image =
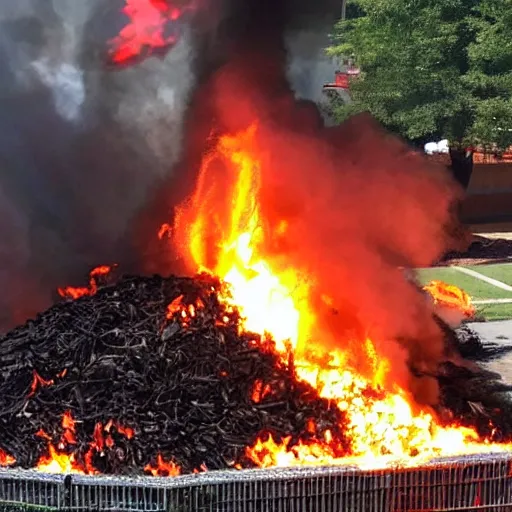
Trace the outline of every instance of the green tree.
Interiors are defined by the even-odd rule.
[[[512,0],[487,0],[480,4],[477,10],[478,16],[472,20],[476,36],[475,41],[469,45],[468,52],[470,64],[470,70],[464,78],[465,82],[473,97],[474,121],[470,131],[471,136],[484,144],[495,144],[498,149],[503,149],[512,145]]]
[[[512,71],[512,0],[351,0],[356,15],[335,26],[334,43],[327,51],[334,56],[353,56],[361,71],[360,77],[351,84],[352,104],[333,105],[334,116],[340,121],[355,112],[369,111],[388,128],[419,144],[433,138],[447,138],[450,143],[453,170],[460,182],[467,186],[472,168],[472,157],[467,158],[463,148],[473,144],[504,148],[512,143]]]

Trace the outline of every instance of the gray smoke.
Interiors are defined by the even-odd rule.
[[[190,30],[183,26],[180,41],[166,57],[149,59],[129,69],[113,70],[105,66],[107,43],[127,21],[120,12],[123,2],[116,0],[18,0],[0,5],[0,208],[0,285],[2,289],[0,328],[11,326],[49,305],[56,286],[81,282],[91,266],[114,261],[129,264],[125,243],[132,217],[144,202],[148,191],[167,175],[180,156],[183,117],[194,82],[193,63],[195,43]]]
[[[287,44],[289,59],[288,78],[295,92],[298,99],[304,99],[322,103],[324,97],[321,87],[325,84],[333,81],[335,72],[337,68],[337,63],[326,55],[324,50],[329,44],[329,40],[326,29],[322,32],[306,31],[290,35],[287,39]]]
[[[285,32],[285,42],[287,54],[287,76],[297,99],[311,100],[319,106],[327,125],[333,123],[328,114],[329,110],[329,98],[323,91],[323,85],[333,81],[338,64],[336,60],[327,56],[325,49],[329,46],[332,29],[341,12],[341,1],[323,0],[313,5],[307,7],[304,14],[295,25]]]

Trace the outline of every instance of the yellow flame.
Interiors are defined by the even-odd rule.
[[[49,444],[49,454],[41,458],[37,465],[38,472],[39,471],[47,473],[65,474],[74,473],[81,474],[85,472],[77,465],[74,454],[59,453],[52,444]]]
[[[231,296],[223,299],[238,307],[244,318],[243,329],[263,335],[269,332],[277,343],[277,349],[284,352],[289,347],[303,347],[306,340],[310,338],[314,315],[303,297],[307,295],[307,287],[300,280],[298,273],[292,268],[278,274],[259,250],[264,234],[258,200],[261,176],[260,162],[254,157],[253,142],[256,126],[239,135],[222,137],[215,154],[209,155],[203,165],[197,190],[188,213],[192,212],[188,243],[194,262],[200,270],[206,269],[219,276],[230,285]],[[271,436],[266,440],[259,439],[246,453],[260,466],[271,466],[357,462],[360,467],[380,467],[392,461],[406,465],[417,464],[434,456],[510,450],[509,446],[480,442],[475,430],[459,426],[441,427],[431,413],[414,409],[406,392],[394,385],[391,390],[383,387],[392,363],[379,355],[372,340],[368,339],[362,341],[372,377],[366,378],[346,366],[347,358],[342,351],[331,351],[323,355],[321,364],[306,349],[296,353],[296,376],[314,386],[322,397],[331,400],[347,417],[351,448],[351,457],[336,458],[335,444],[339,441],[329,436],[320,442],[290,446],[287,438],[278,443]],[[221,220],[214,225],[223,238],[217,242],[217,264],[212,268],[208,267],[205,229],[211,224],[210,211],[205,206],[211,197],[219,197],[208,186],[209,167],[213,159],[220,156],[230,169],[233,181],[230,219],[223,226]],[[288,227],[284,221],[278,225],[278,232],[284,232]],[[463,303],[467,306],[467,296],[458,295]],[[315,346],[315,351],[321,351],[322,347]]]

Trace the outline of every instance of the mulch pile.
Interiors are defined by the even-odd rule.
[[[464,425],[476,427],[481,435],[489,436],[497,442],[509,442],[512,437],[512,385],[503,382],[499,374],[485,369],[481,364],[504,356],[512,351],[512,347],[495,343],[483,342],[477,334],[465,325],[454,331],[444,325],[446,341],[449,346],[456,347],[462,361],[458,363],[452,362],[445,362],[439,369],[437,377],[441,390],[441,401],[453,417],[459,419]]]
[[[479,264],[488,262],[505,261],[510,260],[512,263],[512,240],[504,239],[493,239],[479,236],[475,236],[474,240],[465,252],[453,252],[446,254],[444,258],[438,263],[439,265],[456,264],[464,265]]]
[[[253,444],[260,432],[269,431],[277,438],[292,436],[292,442],[322,439],[327,429],[340,441],[338,457],[349,452],[350,446],[344,435],[345,417],[334,405],[319,397],[312,387],[295,379],[293,356],[285,360],[275,354],[271,340],[262,347],[258,337],[245,333],[240,335],[238,313],[219,302],[218,293],[222,285],[208,275],[189,278],[125,277],[99,288],[94,295],[60,302],[37,317],[0,338],[0,448],[15,458],[18,466],[33,467],[50,446],[62,443],[66,450],[74,453],[80,466],[90,462],[99,472],[117,474],[140,474],[148,464],[155,466],[159,454],[165,462],[171,460],[185,472],[251,466],[244,449]],[[444,406],[487,432],[489,415],[497,415],[496,409],[503,401],[505,388],[496,376],[480,370],[451,364],[441,367],[438,376],[443,390]],[[460,335],[446,328],[447,343],[458,344],[477,360],[485,351],[481,342],[458,339]],[[509,417],[499,424],[509,433]],[[312,418],[317,429],[310,429]]]
[[[330,429],[337,438],[343,440],[343,415],[337,408],[320,398],[311,386],[295,380],[293,360],[282,362],[270,348],[263,350],[256,345],[256,336],[238,334],[238,313],[228,311],[216,298],[221,284],[206,276],[193,279],[150,277],[125,277],[115,285],[100,288],[95,295],[60,303],[0,338],[0,447],[15,458],[18,465],[31,468],[48,448],[48,436],[55,446],[66,432],[62,427],[63,414],[69,410],[76,421],[76,443],[70,447],[82,462],[90,448],[96,428],[107,439],[106,425],[113,420],[107,428],[114,443],[102,442],[101,450],[94,450],[92,465],[103,473],[137,473],[161,454],[164,460],[173,459],[186,473],[201,468],[215,469],[231,467],[235,462],[250,465],[244,458],[245,447],[253,443],[260,432],[268,430],[278,436],[291,435],[296,439],[312,439]],[[307,427],[309,418],[315,418],[317,433],[309,433]],[[122,434],[124,426],[134,430],[130,439]],[[170,302],[175,310],[170,319],[166,318]],[[255,385],[263,396],[254,398]]]

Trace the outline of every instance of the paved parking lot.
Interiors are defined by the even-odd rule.
[[[506,345],[512,345],[512,320],[485,322],[474,323],[470,323],[469,327],[473,330],[478,333],[482,340],[488,342]],[[501,374],[504,380],[512,384],[512,352],[485,364],[490,370],[495,371]]]

